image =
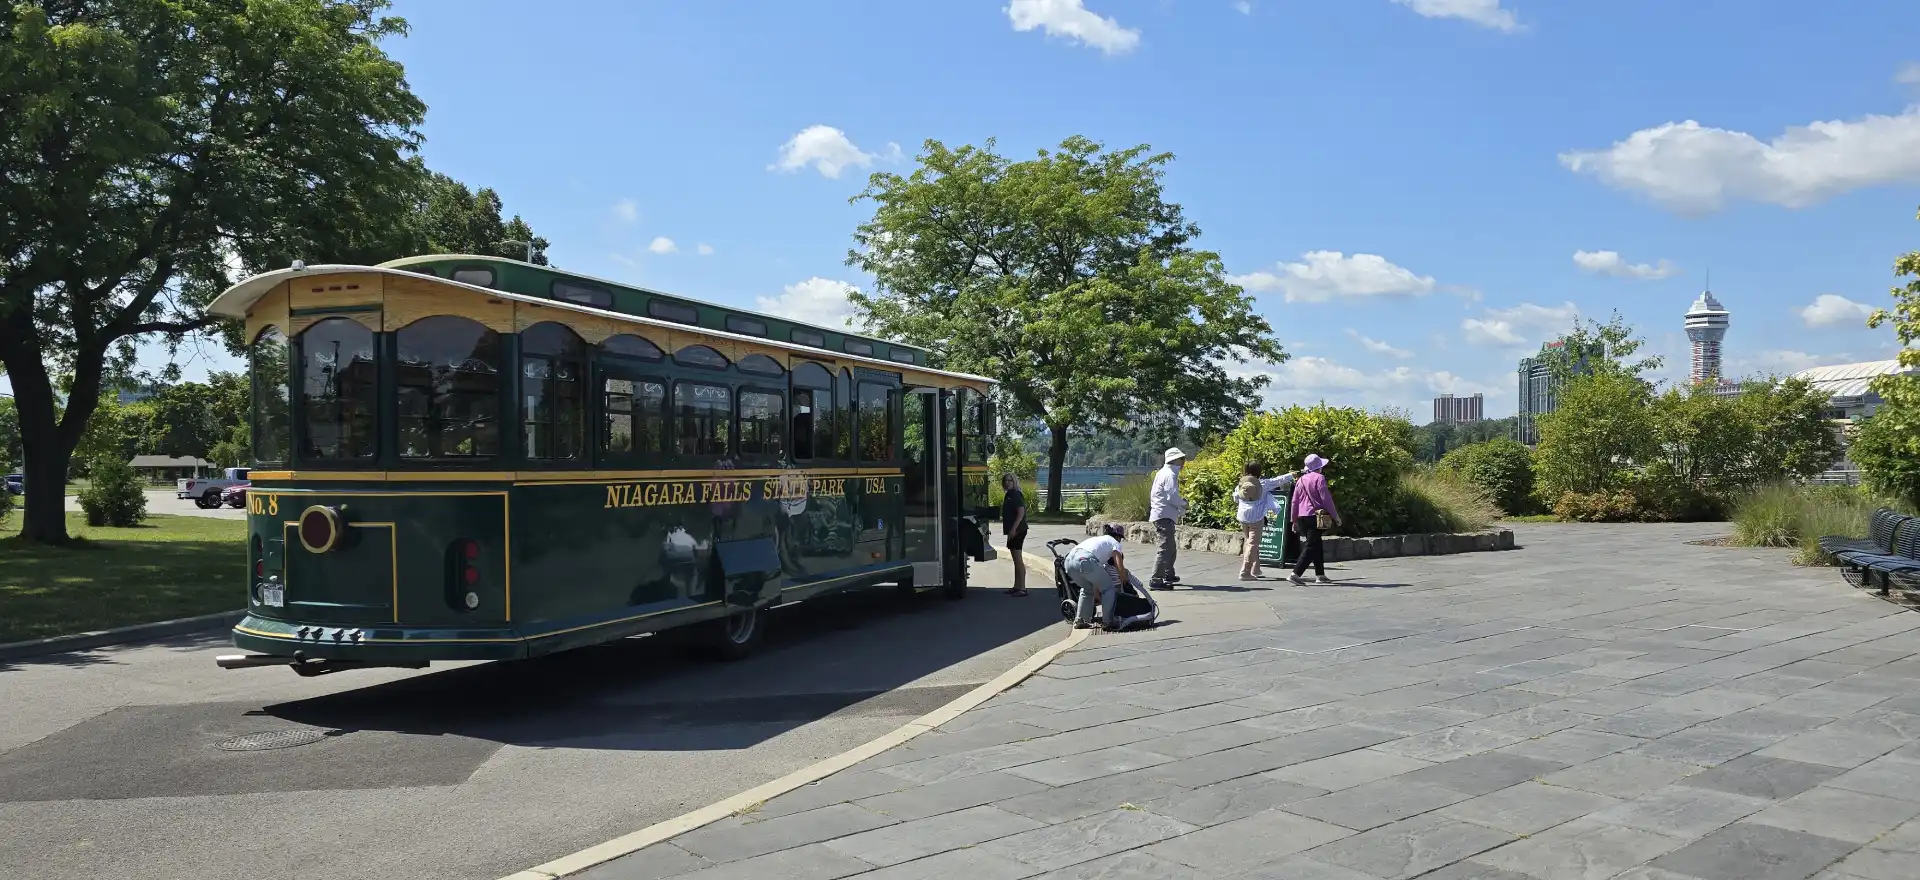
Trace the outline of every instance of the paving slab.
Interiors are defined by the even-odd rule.
[[[762,812],[679,837],[644,865],[660,878],[830,876],[859,862],[868,878],[1335,880],[1915,880],[1920,847],[1920,618],[1850,589],[1830,570],[1793,568],[1783,554],[1687,544],[1725,525],[1527,527],[1515,552],[1336,564],[1330,588],[1237,582],[1237,559],[1183,551],[1183,588],[1161,595],[1166,627],[1090,640],[1029,681],[911,744],[764,805]],[[776,865],[774,856],[791,859],[790,874],[712,874]],[[1617,556],[1623,543],[1639,548],[1631,566]]]

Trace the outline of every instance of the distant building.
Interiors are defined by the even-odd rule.
[[[1566,340],[1562,339],[1546,343],[1538,355],[1520,360],[1518,370],[1518,408],[1516,422],[1516,439],[1530,447],[1538,443],[1537,417],[1557,410],[1559,388],[1564,380],[1556,374],[1555,365],[1570,360],[1570,372],[1576,376],[1589,371],[1588,358],[1597,352],[1568,352]]]
[[[1484,420],[1484,394],[1476,393],[1469,397],[1456,397],[1448,392],[1433,399],[1433,423],[1462,423],[1475,422]]]
[[[1695,384],[1717,384],[1721,377],[1721,347],[1730,323],[1730,314],[1713,295],[1710,291],[1703,291],[1684,316],[1684,326],[1691,345],[1691,360],[1690,379]]]
[[[1794,378],[1805,380],[1828,397],[1826,414],[1844,447],[1847,439],[1847,430],[1855,421],[1873,416],[1882,400],[1871,388],[1872,381],[1880,376],[1920,372],[1903,366],[1896,360],[1879,361],[1818,367],[1794,373]],[[1821,482],[1859,482],[1859,469],[1843,454],[1827,472],[1815,478]]]

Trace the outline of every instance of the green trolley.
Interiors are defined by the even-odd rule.
[[[424,667],[433,661],[521,658],[676,628],[721,657],[742,657],[757,645],[771,609],[830,592],[879,586],[966,596],[969,560],[988,560],[986,463],[994,430],[990,379],[931,368],[925,350],[494,257],[437,254],[371,266],[300,266],[251,277],[222,293],[210,311],[245,322],[251,351],[254,458],[248,504],[247,615],[232,631],[241,653],[218,658],[224,668],[285,665],[306,676],[362,667]]]

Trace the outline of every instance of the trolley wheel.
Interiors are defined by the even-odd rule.
[[[767,610],[760,608],[748,608],[708,624],[710,628],[704,651],[719,660],[730,661],[742,659],[754,653],[762,639],[766,624]]]

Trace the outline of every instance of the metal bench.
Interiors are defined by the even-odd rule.
[[[1820,549],[1841,563],[1843,577],[1851,584],[1859,588],[1875,589],[1883,596],[1888,596],[1896,585],[1905,590],[1920,585],[1920,520],[1885,508],[1875,511],[1871,518],[1869,539],[1856,539],[1838,535],[1819,538]]]

